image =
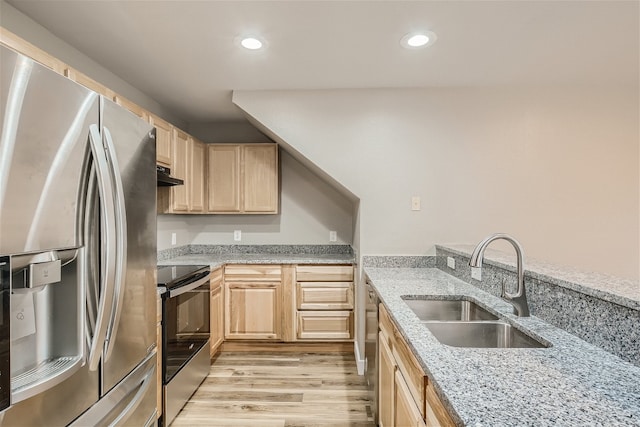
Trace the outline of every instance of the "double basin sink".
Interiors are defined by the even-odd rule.
[[[524,333],[472,301],[458,299],[458,300],[414,299],[403,297],[404,301],[412,310],[435,337],[443,344],[455,347],[484,348],[545,348],[550,346]]]

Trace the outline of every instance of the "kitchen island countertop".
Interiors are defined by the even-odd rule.
[[[458,425],[475,426],[634,426],[640,425],[640,369],[617,357],[535,317],[520,318],[512,314],[512,306],[505,301],[434,268],[381,268],[365,267],[365,273],[407,342],[435,387],[437,393]],[[548,348],[494,349],[459,348],[443,345],[434,337],[402,299],[401,296],[422,296],[446,299],[463,296],[475,301],[518,328],[552,345]]]

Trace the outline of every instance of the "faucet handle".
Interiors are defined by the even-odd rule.
[[[506,285],[506,281],[504,277],[502,277],[501,280],[501,293],[500,297],[502,298],[506,298],[507,296]]]

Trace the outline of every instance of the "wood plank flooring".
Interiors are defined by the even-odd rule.
[[[213,363],[209,375],[174,421],[172,427],[220,426],[297,427],[374,427],[370,413],[365,376],[358,376],[353,353],[324,353],[222,352]]]

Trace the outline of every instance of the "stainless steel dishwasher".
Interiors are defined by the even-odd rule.
[[[365,327],[365,363],[366,375],[372,414],[376,426],[378,423],[378,415],[377,400],[378,388],[377,356],[378,350],[378,306],[379,300],[377,294],[367,278],[366,283],[366,292],[367,290],[365,312],[366,316]]]

